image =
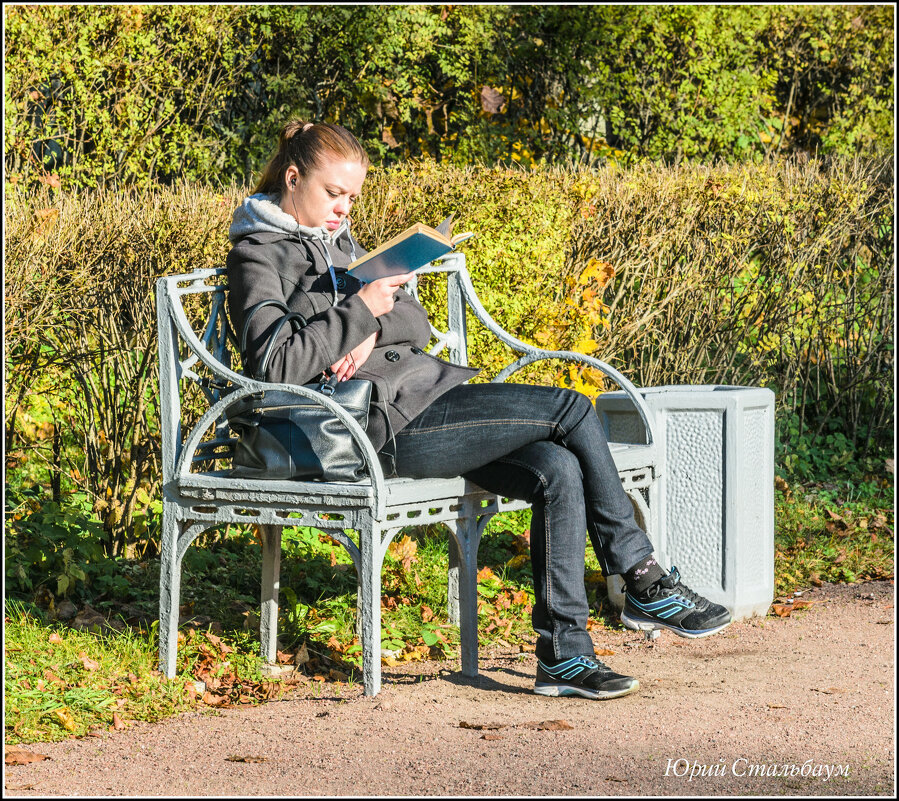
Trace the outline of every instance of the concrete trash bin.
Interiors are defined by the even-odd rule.
[[[717,385],[651,387],[639,390],[652,414],[659,453],[656,555],[665,568],[676,564],[686,585],[730,610],[736,620],[766,614],[774,594],[774,394],[770,389]],[[644,429],[638,413],[623,391],[600,394],[595,405],[610,442],[645,442]],[[619,605],[624,604],[619,580],[609,582],[610,598]]]

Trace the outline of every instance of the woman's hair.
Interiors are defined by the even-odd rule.
[[[291,166],[295,166],[303,178],[325,158],[332,157],[349,161],[355,160],[368,167],[369,158],[356,137],[342,126],[328,123],[315,123],[293,120],[285,125],[281,131],[277,150],[264,169],[254,193],[281,194],[285,172]]]

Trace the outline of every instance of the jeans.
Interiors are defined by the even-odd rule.
[[[593,643],[586,629],[589,607],[583,582],[587,532],[605,575],[622,574],[654,550],[644,531],[636,523],[632,505],[622,487],[599,419],[589,399],[572,390],[515,384],[460,385],[441,396],[395,436],[394,468],[397,476],[417,478],[463,476],[489,492],[530,502],[533,512],[530,539],[535,598],[531,621],[538,636],[536,656],[547,663],[580,655],[593,655]]]

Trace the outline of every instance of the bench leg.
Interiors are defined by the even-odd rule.
[[[473,677],[478,675],[478,630],[477,607],[477,553],[480,536],[479,526],[476,518],[461,518],[455,522],[455,534],[450,539],[450,573],[449,614],[450,622],[457,623],[460,628],[461,654],[461,664],[463,676]]]
[[[447,611],[449,624],[460,626],[460,569],[463,559],[455,536],[449,536],[448,592]]]
[[[177,556],[179,536],[184,525],[176,519],[170,508],[166,505],[163,510],[161,541],[159,620],[159,669],[167,678],[174,678],[176,673],[177,643],[179,616],[180,582],[181,561]]]
[[[269,663],[276,663],[277,652],[278,602],[282,527],[269,525],[259,525],[262,542],[263,560],[262,573],[260,631],[260,650],[262,658]]]
[[[369,530],[363,528],[359,533],[361,564],[358,572],[357,615],[361,625],[359,636],[362,645],[364,694],[368,696],[375,696],[381,689],[381,613],[380,608],[381,584],[380,577],[382,560],[381,547],[381,528],[373,524]]]

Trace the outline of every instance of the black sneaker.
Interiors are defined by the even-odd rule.
[[[704,598],[691,590],[682,583],[677,568],[673,567],[669,575],[661,579],[643,593],[633,594],[628,590],[625,595],[625,603],[621,616],[622,623],[627,629],[647,631],[664,628],[686,638],[700,638],[719,632],[733,621],[727,609]]]
[[[580,696],[585,698],[603,700],[622,696],[639,689],[639,683],[636,679],[613,672],[610,668],[600,661],[587,656],[577,656],[551,666],[538,660],[537,674],[534,692],[540,695],[556,697],[563,696]]]

